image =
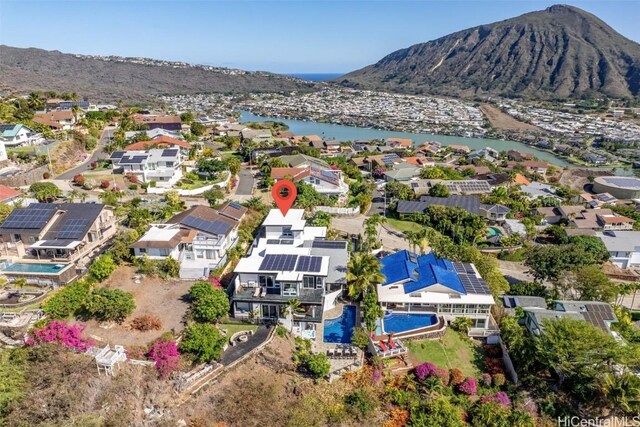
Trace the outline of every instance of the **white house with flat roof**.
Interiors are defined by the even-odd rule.
[[[595,235],[602,240],[610,255],[610,261],[617,266],[623,269],[634,268],[640,268],[640,231],[607,231],[609,232],[598,233]]]
[[[491,307],[495,302],[488,286],[472,264],[455,262],[437,257],[432,253],[420,255],[404,250],[386,256],[380,259],[382,274],[387,278],[385,282],[377,285],[377,294],[380,305],[387,312],[383,320],[384,332],[404,333],[408,330],[389,331],[386,320],[388,316],[400,313],[407,314],[415,313],[419,314],[432,313],[442,322],[449,323],[458,317],[466,317],[472,320],[471,334],[484,334],[484,331],[496,329],[490,313]]]
[[[307,227],[303,218],[304,209],[290,209],[285,217],[279,209],[273,209],[268,214],[262,225],[258,236],[253,243],[247,255],[239,261],[234,271],[236,275],[232,300],[234,314],[235,318],[250,319],[256,321],[280,321],[291,326],[294,333],[309,339],[316,339],[316,326],[323,321],[324,312],[336,307],[336,301],[346,283],[346,274],[348,259],[347,242],[326,240],[327,227]],[[285,313],[288,301],[294,297],[301,303],[301,310],[289,316]]]
[[[170,188],[178,182],[182,177],[182,168],[183,156],[179,149],[175,148],[169,149],[152,149],[145,151],[116,151],[111,154],[110,159],[113,163],[114,167],[120,169],[123,174],[131,173],[138,177],[140,182],[146,183],[155,182],[157,187]]]

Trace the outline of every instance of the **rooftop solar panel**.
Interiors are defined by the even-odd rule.
[[[316,256],[299,256],[295,270],[299,272],[320,272],[321,269],[322,257]]]
[[[193,216],[186,216],[181,222],[185,225],[208,233],[215,234],[226,234],[231,227],[228,223],[220,220],[207,221]]]
[[[175,157],[178,153],[179,150],[177,149],[164,149],[162,153],[162,157]]]
[[[16,126],[14,125],[4,124],[0,124],[0,132],[3,132],[7,130],[11,130]]]
[[[260,270],[269,271],[293,271],[296,263],[297,255],[287,254],[278,254],[276,255],[270,254],[265,256],[260,266]]]
[[[341,241],[321,240],[315,240],[311,243],[313,248],[324,249],[346,249],[347,243],[346,241]]]
[[[60,229],[57,234],[57,239],[81,239],[84,235],[84,231],[90,220],[84,219],[70,219],[64,223]]]
[[[2,224],[2,228],[27,229],[41,229],[49,220],[52,216],[56,208],[19,208],[14,210]]]

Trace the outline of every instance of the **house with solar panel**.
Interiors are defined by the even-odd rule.
[[[324,169],[320,169],[311,165],[304,167],[271,168],[271,178],[277,181],[284,179],[289,179],[295,182],[304,182],[310,185],[319,193],[329,195],[343,196],[347,194],[349,190],[349,186],[344,181],[342,170]]]
[[[27,145],[36,145],[45,141],[41,134],[22,124],[0,124],[0,141],[6,146],[13,147]]]
[[[132,173],[137,177],[140,182],[147,183],[155,182],[157,187],[166,188],[170,188],[178,182],[182,177],[182,170],[183,156],[179,148],[172,148],[170,149],[152,149],[145,151],[116,151],[112,153],[109,159],[113,162],[114,172],[119,172],[125,174]]]
[[[421,196],[419,200],[398,200],[396,210],[401,218],[408,218],[414,214],[424,214],[430,206],[440,206],[461,208],[468,212],[479,216],[491,222],[503,223],[511,209],[499,204],[489,204],[481,203],[480,198],[475,195],[452,195],[448,197],[443,197]]]
[[[64,284],[76,277],[76,266],[85,267],[90,259],[99,253],[108,241],[116,232],[116,220],[111,207],[102,204],[92,203],[33,203],[26,207],[14,209],[0,226],[0,232],[2,259],[2,273],[11,280],[25,278],[28,283]]]
[[[473,320],[469,334],[473,336],[485,336],[494,333],[498,328],[491,315],[491,308],[495,302],[490,290],[473,264],[456,262],[436,257],[433,253],[418,255],[407,250],[403,250],[386,256],[380,259],[382,274],[386,277],[386,281],[377,285],[378,300],[385,314],[378,324],[376,335],[381,336],[391,333],[399,338],[427,335],[432,332],[441,331],[456,318],[465,317]]]
[[[158,260],[165,259],[171,257],[180,263],[180,278],[187,279],[197,279],[209,276],[209,272],[226,263],[227,251],[236,245],[238,241],[238,227],[247,209],[234,202],[229,202],[217,210],[204,206],[196,206],[176,215],[164,224],[153,224],[147,232],[131,246],[136,257],[147,257]]]
[[[310,339],[316,339],[316,335],[322,338],[321,329],[325,313],[337,306],[337,299],[346,283],[346,275],[348,260],[347,241],[326,240],[327,228],[306,226],[302,209],[290,209],[285,217],[279,209],[273,209],[268,214],[262,225],[258,236],[253,243],[247,255],[239,261],[234,271],[235,275],[232,302],[233,311],[236,318],[253,320],[259,322],[280,322],[291,328],[295,334]],[[287,301],[294,298],[302,304],[300,310],[290,315],[286,314]]]
[[[611,325],[618,320],[610,304],[604,302],[592,301],[584,301],[556,300],[551,303],[554,309],[550,309],[535,307],[522,307],[525,315],[524,323],[528,330],[534,335],[540,336],[544,331],[544,319],[548,319],[552,320],[562,318],[568,318],[586,321],[607,333],[612,333]]]

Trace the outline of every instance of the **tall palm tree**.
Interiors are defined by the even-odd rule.
[[[80,197],[80,193],[78,190],[74,189],[73,189],[68,192],[67,193],[67,197],[70,202],[73,203],[75,200],[76,199]]]
[[[380,271],[380,263],[373,255],[366,253],[354,253],[351,258],[348,265],[348,269],[346,276],[348,287],[348,295],[353,299],[358,300],[376,284],[384,282],[385,278]]]

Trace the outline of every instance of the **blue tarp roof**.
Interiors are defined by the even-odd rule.
[[[450,260],[438,258],[432,253],[426,255],[418,256],[405,250],[384,257],[380,260],[381,264],[381,272],[385,275],[386,279],[384,286],[407,280],[407,282],[403,284],[405,293],[410,293],[437,284],[442,285],[454,291],[464,294],[466,293],[462,283]]]

